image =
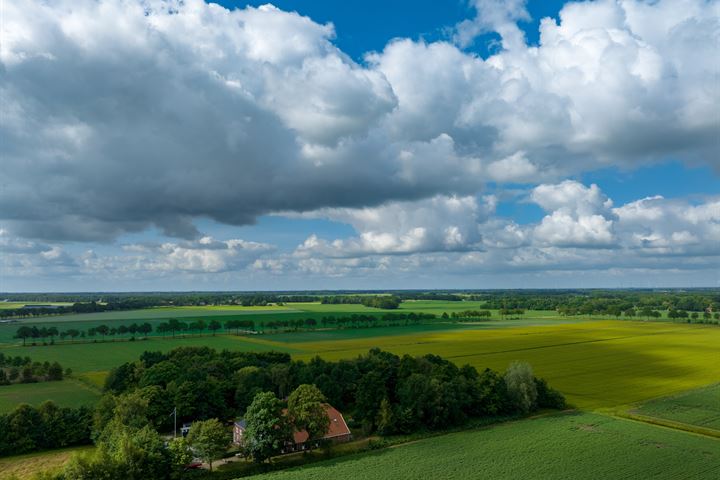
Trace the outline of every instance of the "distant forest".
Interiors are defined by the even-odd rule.
[[[449,302],[480,301],[485,309],[528,310],[552,310],[567,315],[605,314],[618,316],[630,310],[647,311],[680,311],[714,313],[720,309],[720,289],[654,290],[490,290],[426,291],[351,291],[207,292],[90,293],[0,293],[0,299],[9,302],[41,302],[49,304],[55,302],[72,303],[65,306],[53,305],[0,309],[0,318],[21,317],[138,309],[151,307],[225,305],[261,306],[299,302],[321,302],[327,304],[359,304],[374,308],[395,309],[404,301],[433,300]]]

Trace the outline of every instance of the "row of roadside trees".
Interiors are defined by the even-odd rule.
[[[21,340],[25,346],[29,341],[32,345],[43,344],[55,344],[56,340],[67,342],[105,341],[109,339],[132,340],[147,338],[151,333],[165,337],[170,337],[224,333],[247,334],[262,331],[288,331],[313,330],[319,327],[326,328],[359,328],[375,326],[387,326],[410,325],[435,319],[435,314],[409,312],[407,313],[394,312],[381,315],[355,314],[343,316],[325,316],[318,318],[277,319],[257,324],[251,319],[231,319],[221,322],[217,319],[206,320],[201,318],[185,321],[173,318],[154,326],[148,322],[114,326],[103,324],[84,329],[72,328],[61,330],[54,326],[49,327],[24,325],[18,328],[14,337]]]

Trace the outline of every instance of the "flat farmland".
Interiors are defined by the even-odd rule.
[[[481,308],[479,302],[454,302],[418,301],[400,305],[400,310],[382,310],[351,304],[338,305],[314,303],[295,303],[289,306],[244,307],[240,306],[166,307],[137,310],[62,315],[24,319],[17,322],[0,325],[0,343],[19,343],[13,338],[20,325],[43,327],[55,327],[61,330],[75,329],[84,330],[104,324],[109,326],[136,323],[150,323],[154,328],[172,317],[188,322],[199,320],[217,319],[223,322],[233,319],[252,320],[258,325],[274,320],[290,320],[311,318],[320,319],[325,316],[348,316],[354,314],[373,315],[379,317],[388,313],[433,313],[439,316],[447,312]],[[556,312],[540,311],[530,311],[520,320],[512,320],[516,322],[560,321],[564,322],[583,321],[585,319],[558,316]],[[499,315],[494,311],[494,318],[499,319]],[[453,304],[463,304],[462,308]]]
[[[107,321],[122,320],[143,320],[210,316],[285,312],[297,311],[290,307],[280,306],[247,307],[231,305],[224,306],[203,306],[195,307],[191,306],[175,307],[159,307],[134,310],[123,310],[88,313],[82,313],[66,314],[33,318],[20,319],[21,324],[34,323],[53,323],[60,322]]]
[[[65,368],[70,368],[76,373],[106,371],[125,362],[137,360],[144,351],[166,351],[183,346],[208,346],[218,350],[265,351],[271,350],[291,352],[299,352],[292,347],[272,344],[256,338],[230,335],[219,335],[215,337],[208,335],[201,337],[197,336],[177,338],[153,338],[132,342],[124,341],[96,343],[72,344],[61,344],[49,346],[29,346],[25,347],[17,346],[0,347],[0,352],[10,355],[28,356],[35,361],[57,361]]]
[[[72,379],[66,379],[61,381],[32,383],[28,384],[16,384],[5,386],[0,386],[0,413],[9,412],[22,403],[26,403],[37,406],[47,400],[52,400],[60,406],[75,407],[86,405],[93,405],[100,397],[99,390]]]
[[[588,413],[578,413],[524,420],[477,430],[443,435],[387,449],[345,457],[299,468],[257,476],[257,480],[319,480],[340,478],[394,480],[426,478],[461,479],[473,478],[506,479],[536,478],[561,480],[622,478],[685,479],[711,479],[720,476],[720,441],[630,421]]]
[[[296,332],[250,336],[226,335],[178,338],[153,338],[134,342],[115,342],[26,347],[11,344],[0,348],[4,354],[28,356],[37,361],[56,361],[78,373],[93,372],[95,384],[101,383],[102,373],[122,363],[135,360],[146,350],[166,351],[179,346],[209,346],[216,349],[255,351],[275,350],[290,353],[294,358],[307,360],[317,355],[329,360],[354,357],[377,347],[399,354],[422,355],[432,353],[448,358],[460,365],[468,363],[479,369],[488,367],[502,371],[514,360],[529,361],[536,373],[565,394],[573,405],[585,409],[597,409],[637,403],[719,382],[718,346],[720,342],[720,328],[714,326],[634,321],[591,321],[578,319],[525,318],[521,320],[492,321],[472,324],[432,323],[411,326]],[[296,313],[286,313],[282,315],[308,315]]]
[[[694,390],[671,396],[649,401],[633,409],[632,412],[642,415],[715,430],[720,433],[720,383],[705,388]]]
[[[280,345],[308,353],[294,354],[295,358],[308,359],[315,355],[331,360],[354,357],[376,347],[399,354],[421,355],[431,353],[448,358],[459,364],[467,363],[481,369],[488,367],[503,371],[512,360],[529,361],[537,374],[547,379],[551,385],[563,392],[574,406],[589,409],[608,407],[637,402],[715,383],[720,379],[720,363],[717,358],[720,341],[720,327],[650,322],[598,321],[561,325],[487,329],[468,329],[318,342],[274,342]]]
[[[63,306],[71,306],[73,303],[63,302],[0,302],[0,309],[16,309],[21,308],[27,305],[40,305]]]

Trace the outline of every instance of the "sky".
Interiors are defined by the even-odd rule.
[[[0,291],[125,291],[220,290],[720,287],[720,2],[697,0],[606,0],[575,2],[506,0],[306,1],[98,0],[4,1],[0,34]]]

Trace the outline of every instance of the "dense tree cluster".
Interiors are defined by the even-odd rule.
[[[51,401],[46,401],[37,408],[26,404],[21,404],[12,412],[5,414],[0,414],[0,456],[20,454],[39,450],[57,448],[90,443],[91,438],[92,410],[87,407],[73,408],[59,407]]]
[[[358,304],[373,308],[386,309],[397,309],[402,301],[398,296],[392,295],[332,295],[332,296],[323,296],[320,301],[324,304]]]
[[[137,362],[125,364],[111,371],[106,384],[107,392],[117,394],[135,392],[148,402],[147,414],[150,424],[159,429],[170,428],[169,412],[176,408],[181,421],[242,416],[258,393],[271,392],[279,398],[285,398],[301,384],[316,385],[331,404],[345,413],[368,432],[410,432],[420,429],[435,429],[460,424],[468,418],[486,415],[508,415],[526,411],[517,407],[512,399],[512,385],[507,384],[504,376],[491,370],[478,372],[471,366],[460,367],[435,355],[421,357],[399,356],[373,349],[366,355],[350,360],[330,362],[315,357],[311,362],[290,361],[289,355],[278,353],[219,352],[203,347],[191,348],[183,347],[167,353],[147,352]],[[533,377],[532,384],[526,387],[538,392],[527,408],[560,407],[565,403],[561,396]],[[108,395],[101,402],[111,402],[115,397]],[[105,412],[113,409],[111,405],[104,407]]]
[[[93,451],[84,455],[75,455],[60,471],[47,474],[42,478],[48,480],[105,480],[136,479],[170,480],[183,478],[186,467],[192,460],[194,451],[201,456],[207,453],[209,446],[208,442],[217,441],[218,435],[225,449],[230,439],[226,429],[216,421],[207,429],[205,422],[199,422],[190,432],[196,440],[195,444],[183,438],[166,441],[148,422],[148,401],[135,391],[134,393],[118,396],[111,405],[106,405],[96,411],[93,435],[96,447]],[[98,416],[103,416],[104,423],[98,423]],[[204,432],[196,432],[201,428]]]
[[[156,429],[165,430],[172,428],[172,419],[169,415],[176,407],[178,421],[190,421],[214,418],[228,419],[243,413],[256,393],[263,390],[264,378],[259,372],[269,372],[271,368],[290,364],[289,354],[270,352],[219,352],[206,347],[181,347],[167,353],[145,352],[138,361],[124,364],[112,369],[106,381],[105,389],[108,393],[117,394],[137,391],[148,403],[148,419]],[[107,402],[111,407],[113,396],[108,395],[101,398],[101,403]],[[105,411],[112,410],[106,406]]]
[[[398,292],[394,294],[403,301],[408,300],[429,300],[451,302],[457,302],[462,301],[466,298],[464,296],[453,293],[431,292]]]
[[[257,393],[245,414],[246,430],[243,442],[245,452],[257,461],[262,461],[278,453],[288,441],[290,429],[308,431],[309,440],[320,439],[328,427],[327,418],[321,405],[327,401],[345,411],[350,421],[367,433],[375,431],[381,434],[409,433],[421,430],[435,430],[462,424],[475,417],[526,414],[538,408],[562,408],[566,404],[563,396],[550,388],[544,380],[536,378],[528,364],[514,362],[503,376],[489,369],[479,374],[472,366],[459,367],[435,355],[426,355],[422,357],[398,356],[372,349],[368,354],[353,360],[334,363],[315,359],[308,364],[298,364],[300,374],[304,374],[304,381],[314,379],[314,384],[300,384],[290,395],[285,406],[268,383],[268,391]]]
[[[697,291],[665,291],[661,292],[632,290],[579,290],[573,291],[530,290],[526,291],[497,292],[470,295],[465,298],[486,302],[485,306],[490,309],[517,308],[529,310],[556,310],[568,315],[609,315],[618,316],[626,311],[647,309],[663,311],[668,310],[681,310],[702,312],[707,311],[717,311],[720,307],[720,294],[715,290]]]
[[[489,310],[464,310],[466,311],[455,312],[451,312],[448,318],[457,319],[471,319],[490,318],[493,313]]]
[[[151,299],[145,298],[138,298],[109,302],[98,302],[94,301],[82,302],[75,301],[72,305],[49,306],[36,306],[22,307],[14,309],[0,309],[0,318],[6,318],[17,317],[21,318],[74,313],[91,313],[109,311],[142,309],[157,306],[157,303]]]
[[[0,352],[0,386],[15,383],[33,383],[43,381],[58,381],[63,379],[64,374],[62,366],[57,362],[33,362],[29,357],[11,356],[7,356]]]
[[[303,329],[314,329],[320,326],[324,328],[358,328],[380,326],[392,326],[416,324],[423,321],[435,320],[438,317],[434,314],[409,312],[411,313],[393,313],[395,312],[381,315],[355,314],[343,316],[324,316],[318,319],[312,317],[304,319],[284,320],[273,320],[263,324],[263,328],[267,330],[280,330],[297,331]]]

